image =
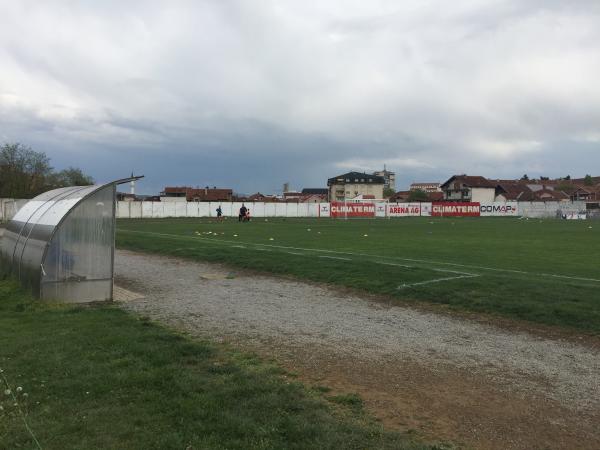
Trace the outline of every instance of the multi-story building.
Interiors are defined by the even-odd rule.
[[[441,192],[441,186],[439,182],[419,182],[417,183],[412,183],[410,186],[410,190],[413,191],[420,190],[428,193],[437,192]]]
[[[357,172],[350,172],[328,179],[329,197],[329,201],[342,201],[364,195],[372,196],[377,199],[382,199],[385,184],[385,180],[383,176],[373,175]]]
[[[395,172],[389,171],[387,170],[385,165],[384,164],[384,169],[381,171],[375,171],[372,175],[383,177],[384,179],[384,189],[391,189],[395,192]]]

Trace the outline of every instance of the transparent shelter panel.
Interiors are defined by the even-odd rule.
[[[108,185],[86,198],[73,209],[59,226],[51,240],[42,265],[43,269],[42,280],[42,298],[46,298],[46,293],[51,294],[52,298],[62,298],[66,300],[77,293],[85,293],[86,297],[94,294],[87,291],[97,286],[103,286],[99,289],[98,296],[105,297],[105,287],[101,283],[91,283],[88,287],[80,286],[75,289],[74,285],[95,281],[101,281],[112,280],[114,229],[113,209],[114,185]],[[54,287],[46,286],[53,283]]]
[[[37,196],[22,207],[8,224],[0,244],[0,275],[16,277],[24,287],[29,288],[35,297],[65,301],[84,301],[107,300],[112,298],[115,223],[114,214],[116,185],[127,180],[119,180],[104,185],[80,186],[56,189]]]

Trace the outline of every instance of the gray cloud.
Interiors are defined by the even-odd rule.
[[[285,180],[298,188],[323,186],[327,178],[347,169],[372,170],[386,164],[397,171],[401,185],[418,180],[441,180],[453,173],[465,172],[493,177],[517,177],[526,172],[532,175],[582,175],[600,165],[600,87],[595,78],[600,69],[600,5],[595,1],[550,1],[496,0],[484,3],[465,0],[449,3],[440,1],[321,2],[317,5],[295,2],[206,1],[202,2],[7,2],[0,7],[4,20],[0,32],[0,141],[20,141],[47,152],[56,166],[79,165],[99,179],[117,178],[133,170],[148,175],[142,187],[150,193],[168,184],[227,185],[241,192],[277,191]]]

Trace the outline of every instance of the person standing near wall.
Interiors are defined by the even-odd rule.
[[[245,204],[242,204],[242,206],[239,211],[239,214],[238,221],[241,222],[243,221],[246,215],[247,209],[245,206]]]

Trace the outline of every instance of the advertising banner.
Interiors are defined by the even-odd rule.
[[[432,205],[432,216],[441,217],[457,217],[461,216],[472,217],[476,217],[480,216],[480,204],[476,202],[434,202]]]
[[[375,217],[375,203],[353,203],[335,202],[331,202],[330,213],[330,217]]]
[[[494,202],[492,203],[484,203],[480,204],[480,216],[487,216],[512,217],[518,215],[518,203],[514,202],[510,203],[498,202]]]
[[[387,217],[402,217],[421,216],[422,203],[405,203],[393,204],[387,204]]]

